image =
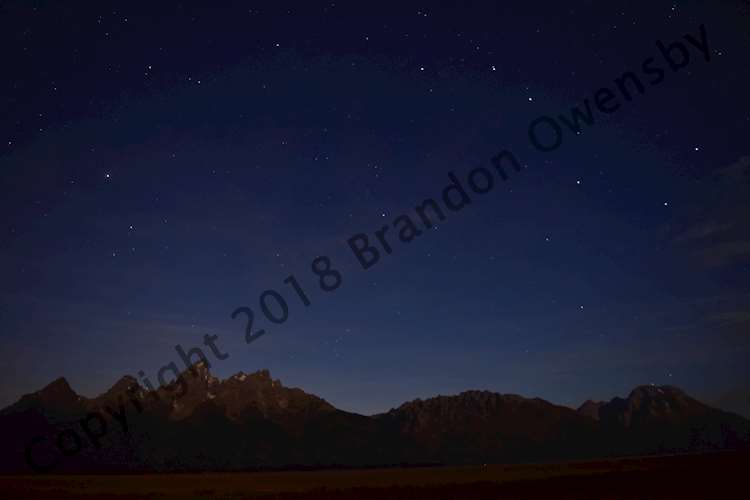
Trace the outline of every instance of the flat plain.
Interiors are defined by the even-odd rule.
[[[371,499],[566,498],[672,498],[742,497],[747,494],[747,481],[743,479],[750,467],[750,453],[724,452],[709,454],[629,458],[594,461],[547,464],[489,465],[454,467],[398,468],[347,470],[115,475],[0,476],[0,488],[3,498],[16,499],[204,499],[343,499],[348,498]]]

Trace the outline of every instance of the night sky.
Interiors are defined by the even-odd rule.
[[[181,361],[173,346],[203,347],[219,377],[268,368],[274,378],[320,396],[341,409],[369,414],[386,410],[410,399],[477,389],[534,396],[569,405],[626,394],[637,384],[671,384],[709,401],[749,386],[750,330],[750,6],[745,2],[537,2],[306,2],[84,2],[0,1],[0,336],[0,406],[63,376],[84,396],[100,394],[123,375],[144,372],[153,382],[161,365]],[[507,148],[525,166],[484,195],[471,194],[471,203],[406,244],[398,240],[392,222],[428,198],[440,199],[452,171],[465,187],[468,172]],[[559,149],[539,152],[528,138],[529,123],[541,116],[559,117],[612,83],[626,71],[637,71],[649,56],[662,66],[664,78],[607,115],[595,110],[596,123],[575,134],[564,125]],[[375,231],[389,225],[392,252],[364,271],[346,241],[362,232],[376,245]],[[277,324],[265,318],[258,297],[270,288],[288,303],[288,320]],[[326,255],[343,280],[335,290],[323,291],[310,263]],[[690,64],[672,71],[660,54],[656,41],[688,45]],[[254,329],[267,332],[249,345],[245,341],[246,314],[230,315],[241,306],[255,311]],[[704,25],[710,60],[684,40],[686,33],[698,39]],[[229,358],[219,362],[202,343],[208,333]],[[272,317],[282,313],[272,294],[265,294]],[[292,275],[310,306],[287,280]]]

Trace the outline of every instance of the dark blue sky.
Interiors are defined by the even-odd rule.
[[[6,2],[0,3],[0,39],[4,69],[0,83],[0,332],[4,355],[0,363],[0,404],[4,405],[62,375],[83,395],[100,393],[122,376],[143,370],[152,381],[161,365],[179,360],[173,346],[197,347],[208,333],[230,357],[212,368],[220,376],[266,368],[284,383],[318,394],[343,409],[367,413],[383,411],[408,399],[477,388],[539,396],[564,405],[622,394],[641,383],[673,384],[709,400],[747,384],[750,316],[750,184],[747,2],[527,2],[451,2],[440,8],[409,2],[364,7],[342,2],[229,2],[210,8],[187,3],[79,2]],[[496,188],[410,243],[399,243],[372,268],[363,271],[345,241],[359,232],[370,235],[428,197],[439,197],[451,171],[461,179],[503,149],[512,150],[527,167]],[[637,71],[648,56],[666,68],[664,80],[584,129],[579,136],[565,130],[561,147],[547,154],[534,150],[526,134],[530,122],[541,115],[559,116],[627,71]],[[690,64],[675,72],[667,67],[656,45],[699,34],[704,24],[711,56],[709,63],[692,47]],[[257,297],[266,289],[278,290],[289,304],[289,320],[277,325],[262,317]],[[318,255],[327,255],[344,280],[334,292],[322,292],[309,264]],[[244,340],[245,317],[229,317],[238,306],[250,306],[268,334],[248,346]],[[312,303],[305,308],[284,279],[293,273]]]

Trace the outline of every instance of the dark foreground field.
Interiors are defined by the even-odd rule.
[[[102,499],[300,499],[467,499],[512,498],[732,498],[748,496],[750,465],[750,453],[718,453],[699,455],[621,459],[603,461],[528,465],[398,469],[267,472],[258,473],[95,476],[0,476],[0,490],[3,499],[66,499],[79,498]]]

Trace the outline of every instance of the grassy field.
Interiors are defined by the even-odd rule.
[[[743,453],[718,453],[703,455],[617,459],[605,461],[503,466],[495,465],[464,467],[231,473],[76,476],[0,476],[0,496],[10,499],[70,499],[77,498],[100,499],[280,499],[412,499],[561,498],[731,498],[747,496],[748,482],[744,479],[750,470],[750,455]]]

